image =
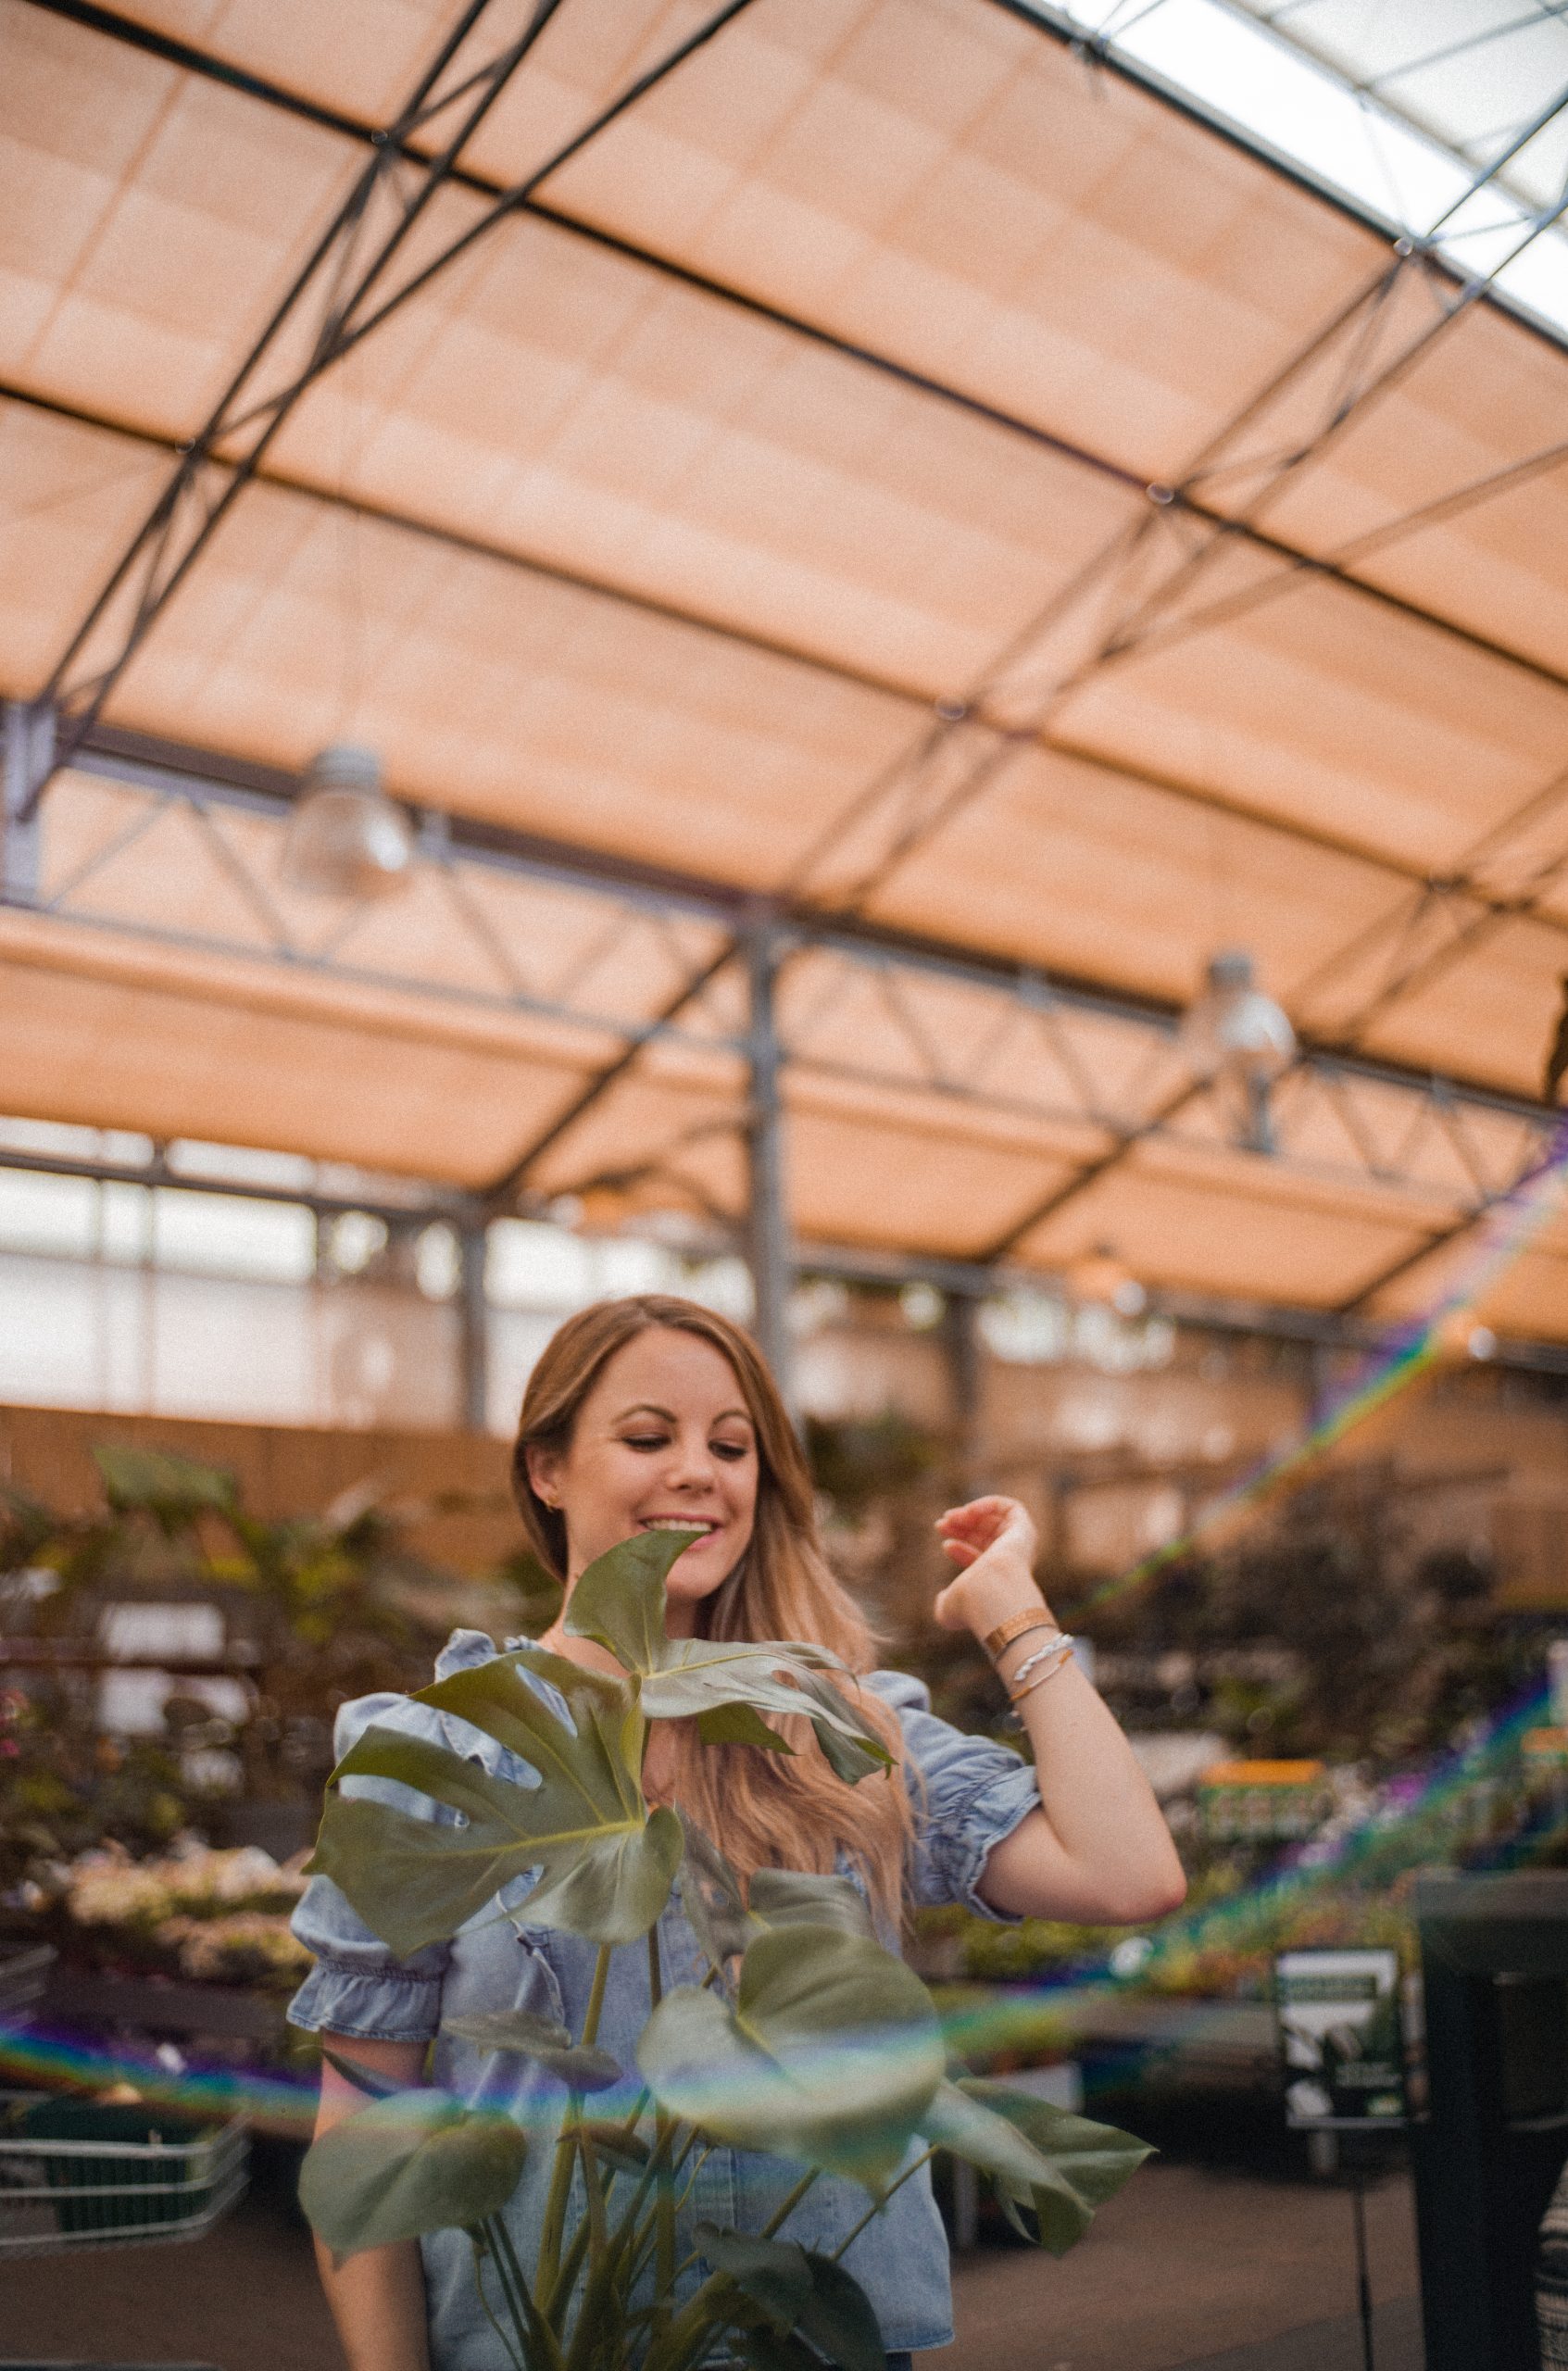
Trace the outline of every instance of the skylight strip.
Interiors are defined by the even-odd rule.
[[[1497,296],[1563,344],[1568,344],[1568,239],[1560,221],[1540,229],[1527,206],[1493,179],[1475,189],[1476,170],[1466,159],[1244,9],[1220,0],[1081,0],[1073,7],[1022,0],[1022,11],[1123,64],[1138,80],[1191,107],[1350,207],[1388,234],[1426,244],[1464,279],[1490,274]]]

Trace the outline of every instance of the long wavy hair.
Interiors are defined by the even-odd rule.
[[[546,1346],[526,1386],[512,1463],[513,1489],[532,1548],[559,1581],[569,1580],[566,1521],[535,1492],[529,1473],[528,1449],[568,1450],[579,1411],[610,1359],[639,1334],[659,1327],[696,1336],[718,1350],[733,1370],[753,1424],[759,1457],[752,1542],[734,1573],[695,1609],[696,1635],[720,1641],[803,1639],[829,1648],[856,1675],[873,1667],[875,1641],[870,1624],[830,1569],[819,1539],[812,1484],[802,1449],[766,1362],[750,1337],[722,1316],[683,1297],[649,1294],[598,1302],[565,1321]],[[734,1744],[703,1746],[690,1722],[675,1722],[675,1799],[720,1845],[746,1878],[764,1865],[829,1873],[841,1850],[859,1871],[880,1918],[897,1921],[911,1831],[911,1810],[899,1763],[901,1735],[891,1709],[851,1679],[839,1683],[859,1716],[896,1756],[892,1772],[865,1778],[851,1790],[834,1775],[805,1717],[781,1720],[793,1757]]]

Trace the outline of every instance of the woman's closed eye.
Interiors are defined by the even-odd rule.
[[[654,1453],[670,1446],[670,1436],[665,1433],[647,1433],[635,1436],[622,1436],[623,1445],[641,1453]],[[718,1438],[709,1442],[709,1447],[714,1455],[726,1461],[737,1461],[746,1458],[750,1452],[750,1445],[727,1438]]]

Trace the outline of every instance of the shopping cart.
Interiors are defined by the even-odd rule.
[[[0,2093],[0,2262],[66,2250],[197,2239],[236,2203],[245,2187],[249,2136],[241,2117],[194,2132],[154,2105],[114,2103],[25,2093]]]

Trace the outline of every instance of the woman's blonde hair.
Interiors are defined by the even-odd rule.
[[[696,1609],[697,1635],[717,1640],[804,1639],[832,1649],[854,1675],[872,1668],[874,1638],[866,1618],[831,1571],[819,1540],[811,1479],[799,1441],[765,1361],[746,1334],[713,1311],[682,1297],[648,1294],[596,1303],[565,1321],[546,1346],[526,1386],[513,1458],[513,1488],[531,1546],[560,1581],[569,1578],[565,1519],[535,1493],[528,1468],[529,1449],[568,1449],[579,1411],[612,1356],[645,1330],[666,1329],[696,1336],[719,1351],[734,1373],[754,1427],[759,1459],[753,1540],[736,1570]],[[842,1850],[862,1875],[880,1916],[897,1918],[911,1828],[909,1801],[897,1762],[901,1742],[897,1718],[873,1693],[842,1683],[858,1713],[897,1757],[892,1773],[869,1776],[851,1790],[834,1775],[804,1717],[778,1724],[796,1750],[793,1757],[739,1745],[702,1746],[690,1724],[677,1724],[676,1798],[746,1877],[764,1865],[828,1873]]]

